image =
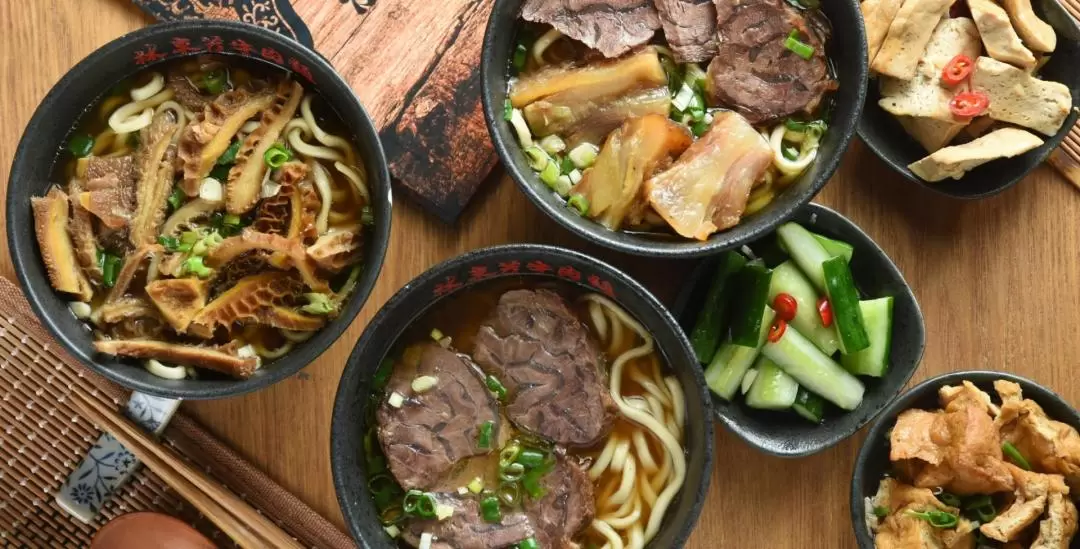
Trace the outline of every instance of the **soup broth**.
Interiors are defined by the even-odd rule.
[[[532,547],[570,547],[570,542],[601,547],[643,547],[655,535],[663,515],[681,487],[685,473],[684,437],[685,407],[680,384],[668,372],[648,333],[613,302],[562,283],[540,284],[521,278],[495,281],[445,299],[406,330],[376,375],[365,445],[373,496],[389,532],[405,547],[421,545],[425,533],[440,547]],[[518,403],[527,399],[530,407],[543,408],[556,396],[543,389],[544,382],[507,367],[521,345],[555,354],[567,340],[577,351],[597,353],[597,384],[610,404],[607,420],[597,436],[568,444],[558,438],[573,437],[550,427],[561,419],[549,414],[540,425]],[[574,369],[590,367],[589,359],[566,358],[560,362],[533,354],[519,367],[542,370],[552,368],[552,375],[564,380],[558,391],[578,391]],[[480,402],[477,432],[466,423],[464,440],[454,433],[457,419],[475,413],[469,406],[440,410],[441,403],[466,398],[456,391],[463,375],[461,386],[481,387],[480,394],[468,393],[468,398]],[[469,454],[449,462],[439,461],[435,475],[417,474],[416,468],[430,449],[439,454],[448,446],[450,455]],[[463,360],[464,374],[456,375],[427,366],[442,351]],[[408,501],[432,497],[432,507],[454,509],[448,517],[404,511]],[[484,440],[483,424],[489,398],[496,415],[489,441]],[[429,427],[441,437],[442,447],[413,433]],[[485,513],[484,502],[491,497],[498,501],[499,519]],[[547,517],[556,501],[563,502],[558,526]],[[524,331],[506,333],[516,316],[524,314]],[[595,407],[564,410],[575,417],[590,417]],[[470,537],[461,533],[465,526],[495,533]],[[516,465],[514,456],[535,455],[540,461]],[[578,348],[575,330],[580,330],[588,345]],[[522,341],[546,333],[554,339]],[[434,387],[426,387],[426,378],[436,378]],[[591,428],[583,419],[582,431]]]
[[[360,255],[372,217],[366,171],[340,121],[314,91],[305,89],[291,74],[264,65],[221,56],[200,56],[159,65],[119,84],[83,113],[61,153],[54,176],[67,183],[53,186],[46,196],[33,198],[38,242],[53,286],[71,300],[71,310],[94,331],[97,352],[141,360],[150,371],[164,377],[249,377],[264,360],[279,358],[310,337],[336,315],[358,280]]]

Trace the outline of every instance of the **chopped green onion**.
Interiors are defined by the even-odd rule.
[[[242,142],[238,140],[234,140],[221,156],[220,155],[216,161],[216,165],[221,166],[234,164],[238,152]]]
[[[285,147],[279,143],[274,143],[264,154],[264,162],[272,169],[277,169],[292,159],[292,153]]]
[[[494,426],[494,422],[489,420],[480,425],[477,441],[477,447],[483,449],[491,448],[492,438]]]
[[[225,214],[223,217],[223,224],[231,226],[241,226],[242,221],[239,215],[235,214]]]
[[[183,264],[183,272],[194,274],[200,278],[205,278],[212,274],[212,270],[205,265],[201,256],[191,256],[186,259]]]
[[[227,71],[220,69],[216,69],[206,72],[203,76],[203,87],[211,94],[221,94],[225,89],[228,78]]]
[[[518,543],[518,549],[539,549],[540,545],[534,537],[530,537]]]
[[[671,93],[675,93],[680,88],[683,75],[681,66],[668,56],[664,55],[659,55],[660,61],[665,73],[669,89]]]
[[[597,147],[589,143],[582,143],[570,151],[567,156],[577,168],[583,170],[592,166],[595,162],[599,151]]]
[[[504,101],[503,116],[504,120],[509,121],[512,119],[513,113],[513,108],[511,100],[508,98]]]
[[[99,252],[99,267],[102,271],[103,275],[103,283],[106,288],[112,288],[115,284],[120,270],[122,266],[122,261],[120,257],[107,252]]]
[[[228,181],[229,173],[233,165],[217,165],[210,171],[209,176],[223,183]]]
[[[561,175],[559,165],[555,162],[548,162],[540,172],[540,179],[548,186],[554,190],[556,187],[557,181],[560,175]]]
[[[561,197],[566,198],[572,189],[573,184],[568,175],[559,175],[556,180],[556,183],[553,190]]]
[[[690,128],[692,133],[696,137],[701,137],[708,129],[711,126],[703,120],[697,121],[692,124]]]
[[[568,199],[567,204],[583,216],[587,215],[589,211],[589,203],[587,198],[582,194],[574,194]]]
[[[162,246],[168,251],[172,252],[177,250],[180,244],[178,238],[162,235],[158,237],[158,243]]]
[[[684,81],[688,84],[696,91],[703,94],[708,77],[706,72],[696,63],[687,63],[685,67],[685,74]]]
[[[186,200],[186,195],[182,189],[177,186],[172,191],[167,201],[171,209],[174,210],[178,209]]]
[[[186,244],[193,244],[202,238],[202,236],[199,232],[188,230],[190,231],[184,231],[181,235],[181,243]]]
[[[542,475],[540,469],[536,469],[526,474],[521,480],[521,485],[533,500],[537,500],[543,497],[546,491],[539,481]]]
[[[499,499],[495,496],[489,496],[482,499],[480,503],[481,513],[484,520],[489,523],[501,523],[502,515]]]
[[[525,467],[523,464],[515,462],[509,464],[504,467],[500,467],[499,476],[501,480],[509,482],[516,482],[522,479],[522,478],[525,473]]]
[[[811,46],[799,40],[799,33],[798,29],[793,29],[786,38],[784,44],[785,47],[797,55],[805,60],[810,60],[814,54],[814,48]]]
[[[373,212],[370,206],[364,206],[361,210],[360,222],[364,225],[369,226],[374,225],[374,217]]]
[[[1002,449],[1005,455],[1018,466],[1023,469],[1029,471],[1031,470],[1031,465],[1014,445],[1007,441],[1002,443]]]
[[[695,93],[693,89],[688,83],[684,82],[672,100],[672,107],[678,111],[683,112],[688,108],[695,96]]]
[[[528,147],[533,145],[533,141],[531,131],[522,114],[520,109],[514,109],[512,111],[510,120],[511,124],[514,128],[520,144],[524,147]]]
[[[989,495],[977,495],[969,498],[963,503],[962,507],[965,509],[975,509],[979,507],[983,507],[988,505],[992,505],[992,500]],[[961,507],[960,503],[956,505],[948,504],[954,507]],[[954,498],[959,501],[958,497]]]
[[[542,171],[552,159],[550,157],[543,149],[538,146],[533,145],[524,148],[523,151],[527,158],[530,166],[535,171]]]
[[[510,507],[516,506],[520,501],[520,488],[519,484],[512,482],[502,482],[496,492],[496,494],[502,503]]]
[[[479,477],[475,477],[467,486],[469,491],[475,494],[479,494],[483,490],[484,486],[483,480]]]
[[[522,450],[521,446],[516,441],[504,447],[500,452],[500,457],[499,464],[500,468],[504,468],[512,463],[516,462],[518,456]]]
[[[924,512],[920,512],[908,509],[907,514],[926,521],[936,528],[946,529],[955,527],[958,523],[959,517],[956,515],[948,512],[937,510],[932,510]]]
[[[301,307],[301,311],[315,315],[326,315],[332,313],[336,308],[332,300],[330,295],[322,293],[305,293],[304,296],[308,299],[309,303]]]
[[[516,463],[519,463],[529,468],[535,468],[545,463],[547,457],[544,452],[532,449],[524,449],[519,455],[516,460]]]
[[[507,394],[507,391],[504,385],[493,375],[488,375],[485,381],[487,388],[494,394],[498,400],[504,400]]]
[[[788,160],[794,161],[798,159],[800,155],[800,151],[794,147],[789,145],[783,145],[781,151],[782,149],[782,155]]]
[[[524,44],[520,43],[516,45],[512,60],[514,68],[519,71],[524,70],[526,63],[528,50]]]
[[[566,148],[566,143],[557,135],[553,134],[543,137],[538,143],[541,148],[550,155],[555,155],[565,150]]]
[[[380,364],[373,379],[373,386],[376,391],[382,391],[386,386],[393,370],[394,362],[391,358],[385,358]]]
[[[984,524],[993,521],[997,515],[996,509],[992,502],[981,506],[975,507],[971,509],[976,515],[980,523]]]
[[[885,518],[889,513],[889,509],[884,506],[876,506],[873,511],[875,515],[879,518]]]
[[[94,139],[92,136],[85,134],[77,134],[70,139],[67,146],[68,151],[76,158],[82,158],[90,155],[95,143]]]
[[[423,518],[434,518],[437,504],[433,495],[416,489],[407,492],[404,498],[402,507],[406,515],[416,516]]]
[[[693,116],[695,112],[701,112],[700,117],[704,116],[705,103],[702,95],[695,93],[692,97],[688,105],[686,110],[690,111]],[[699,119],[699,117],[695,115],[695,119]]]
[[[443,339],[445,336],[442,331],[434,327],[429,334],[432,339],[437,342]]]
[[[938,500],[947,505],[951,507],[960,508],[961,506],[961,499],[957,496],[951,493],[947,492],[943,492],[936,496]]]
[[[808,127],[808,123],[789,118],[784,121],[786,129],[794,132],[801,133],[806,131]]]
[[[209,250],[205,240],[200,240],[192,246],[191,251],[192,255],[199,256],[205,256]]]
[[[567,157],[561,157],[559,160],[560,167],[560,171],[562,175],[568,175],[576,169],[576,167],[572,161]]]

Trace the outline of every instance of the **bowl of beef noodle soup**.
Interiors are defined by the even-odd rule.
[[[683,545],[696,521],[709,481],[713,432],[704,381],[685,338],[663,306],[637,283],[612,267],[574,251],[540,245],[508,245],[476,251],[440,264],[408,284],[382,308],[359,340],[342,376],[332,417],[332,465],[342,511],[354,536],[367,547],[469,548],[676,547]]]
[[[14,264],[35,312],[68,350],[99,373],[136,390],[177,398],[215,398],[254,390],[291,375],[310,362],[336,339],[364,303],[380,268],[389,233],[390,197],[385,160],[372,124],[349,88],[321,57],[276,33],[237,23],[201,22],[153,26],[118,39],[85,58],[56,85],[35,113],[18,148],[8,189],[8,233]]]
[[[669,0],[554,2],[542,0],[504,0],[497,2],[483,46],[484,109],[496,148],[514,178],[534,203],[573,232],[611,248],[642,255],[687,257],[735,247],[763,234],[810,200],[832,175],[853,134],[865,93],[865,39],[857,1],[845,0],[743,0],[736,2]]]

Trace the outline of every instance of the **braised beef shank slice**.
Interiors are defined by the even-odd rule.
[[[684,63],[710,61],[718,52],[717,13],[713,0],[655,0],[656,5],[667,43],[674,53],[677,61]]]
[[[427,489],[433,486],[462,459],[496,451],[500,421],[497,403],[484,384],[480,373],[468,358],[433,343],[408,348],[393,369],[386,388],[386,396],[376,411],[377,432],[391,472],[405,489]],[[411,385],[418,376],[431,376],[437,378],[435,386],[423,392],[413,391]],[[481,424],[493,422],[490,448],[481,448],[478,442]],[[394,406],[389,401],[394,393],[402,394],[404,401],[399,408]]]
[[[528,0],[522,9],[522,18],[528,21],[549,24],[559,31],[610,58],[619,56],[637,46],[647,43],[661,26],[657,10],[652,0]]]
[[[576,317],[562,297],[549,290],[513,290],[502,295],[493,316],[484,323],[476,337],[473,357],[486,372],[498,378],[508,389],[507,417],[520,428],[555,443],[572,447],[588,447],[600,441],[610,431],[614,417],[615,407],[607,388],[600,352],[587,327]]]
[[[754,125],[801,112],[811,112],[819,105],[825,92],[835,89],[836,84],[829,73],[825,54],[823,28],[809,24],[806,18],[783,0],[736,0],[716,2],[719,40],[718,53],[708,67],[708,87],[712,101],[729,107],[743,115]],[[810,59],[804,59],[785,46],[786,39],[793,29],[798,30],[800,40],[814,49]]]

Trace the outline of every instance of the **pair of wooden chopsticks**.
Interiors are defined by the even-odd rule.
[[[110,433],[167,484],[213,522],[235,542],[244,548],[259,549],[270,547],[302,549],[301,545],[272,522],[234,494],[195,468],[183,461],[176,453],[152,440],[141,430],[112,408],[84,393],[84,389],[76,388],[72,391],[73,401],[83,414],[100,428]]]
[[[1052,152],[1048,161],[1071,183],[1080,190],[1080,125],[1075,125],[1067,134],[1064,140],[1057,150]],[[1080,21],[1080,0],[1059,0],[1062,6],[1076,19]]]

